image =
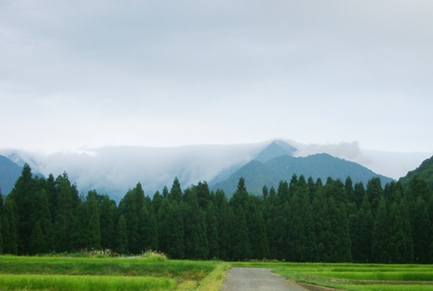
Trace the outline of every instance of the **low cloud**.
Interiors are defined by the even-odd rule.
[[[313,144],[291,143],[299,149],[294,155],[303,157],[306,156],[321,153],[327,153],[333,156],[358,163],[372,170],[376,173],[395,179],[399,179],[407,174],[407,172],[416,168],[422,163],[422,161],[432,156],[433,152],[401,152],[379,151],[362,149],[358,141],[354,141],[350,142],[346,142],[322,144]]]
[[[179,179],[181,186],[185,188],[200,181],[209,181],[222,171],[245,164],[253,158],[266,144],[261,142],[256,144],[222,145],[209,145],[174,147],[107,147],[77,152],[64,152],[48,154],[20,151],[2,151],[6,155],[13,158],[16,163],[20,158],[31,166],[33,172],[39,172],[47,176],[51,173],[55,176],[67,172],[71,182],[75,183],[82,194],[86,194],[88,190],[95,189],[99,192],[108,194],[117,201],[131,188],[140,182],[147,195],[152,196],[156,192],[166,186],[170,188],[175,176]]]
[[[176,176],[184,189],[203,180],[209,182],[224,171],[236,169],[250,161],[272,141],[250,144],[214,145],[197,145],[178,147],[108,147],[89,149],[78,152],[61,152],[49,154],[38,152],[31,152],[16,150],[0,150],[1,153],[22,166],[25,161],[30,165],[34,173],[38,172],[48,176],[51,172],[55,177],[67,171],[71,182],[76,183],[81,194],[85,195],[88,190],[96,189],[100,193],[105,193],[115,200],[119,201],[129,189],[133,188],[138,182],[142,184],[145,194],[151,196],[157,191],[161,191],[164,186],[170,188]],[[359,163],[377,173],[396,179],[406,175],[408,171],[417,168],[422,161],[430,157],[433,153],[409,153],[383,152],[363,150],[357,141],[332,144],[305,144],[286,140],[290,144],[298,149],[294,156],[306,156],[319,153],[327,153],[333,156]]]
[[[319,153],[327,153],[334,156],[350,160],[354,159],[359,158],[362,154],[359,144],[360,143],[356,141],[351,142],[342,142],[334,144],[297,144],[298,151],[296,153],[297,156],[306,156]]]

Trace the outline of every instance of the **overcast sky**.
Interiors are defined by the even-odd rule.
[[[289,139],[305,143],[324,143],[357,142],[364,149],[432,152],[433,145],[433,1],[331,1],[43,1],[0,0],[0,148],[17,148],[52,152],[113,145],[172,146],[195,144],[225,144],[258,142],[275,138]]]

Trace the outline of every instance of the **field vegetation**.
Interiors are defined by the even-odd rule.
[[[296,281],[302,283],[336,288],[340,290],[429,290],[433,290],[433,269],[431,265],[399,264],[364,264],[342,263],[296,263],[274,262],[255,262],[241,263],[232,263],[236,266],[262,267],[271,268],[275,273]]]
[[[0,256],[0,290],[197,290],[219,290],[221,286],[224,272],[228,268],[228,264],[216,261],[169,260],[159,255],[151,256],[146,255],[137,257],[98,258],[94,257],[28,257]]]
[[[75,254],[74,256],[47,256],[43,257],[13,256],[0,256],[0,290],[131,290],[207,290],[214,291],[221,290],[225,272],[232,266],[255,267],[262,267],[269,268],[277,274],[304,284],[310,284],[335,288],[342,290],[433,290],[433,269],[431,265],[378,264],[329,263],[293,263],[273,261],[264,262],[258,261],[226,263],[217,261],[170,260],[159,254],[149,254],[133,257],[88,257]]]

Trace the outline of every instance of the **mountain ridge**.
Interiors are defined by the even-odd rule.
[[[10,192],[13,188],[16,181],[20,176],[22,171],[22,167],[19,166],[15,163],[6,157],[2,155],[0,155],[0,186],[1,194],[6,195],[10,193]]]
[[[164,186],[170,187],[177,177],[183,189],[202,181],[206,181],[211,189],[215,189],[214,185],[227,180],[230,176],[253,160],[269,161],[278,156],[295,157],[304,157],[323,152],[332,153],[332,156],[356,162],[369,169],[374,162],[377,156],[387,157],[386,153],[382,153],[371,158],[363,154],[356,143],[345,143],[321,145],[308,145],[287,140],[276,139],[250,144],[209,145],[193,145],[177,147],[143,147],[137,146],[107,147],[85,150],[77,152],[61,152],[46,154],[42,152],[32,152],[10,149],[0,149],[0,155],[10,156],[21,163],[27,162],[35,173],[42,173],[46,176],[51,173],[56,176],[66,172],[73,183],[75,183],[80,193],[85,195],[89,190],[95,190],[99,193],[107,194],[117,201],[121,199],[131,187],[140,182],[146,195],[152,196],[157,191],[161,191]],[[408,168],[408,160],[403,152],[401,163],[396,160],[396,155],[392,155],[386,160],[386,164],[393,163],[394,167],[405,165],[406,169],[413,169],[418,163]],[[271,169],[266,169],[279,179],[285,177]],[[262,181],[268,184],[270,180],[264,176],[260,176]],[[259,172],[260,165],[255,165],[255,171]],[[247,186],[252,182],[247,179]],[[383,173],[376,170],[375,173]],[[415,160],[420,158],[419,154]]]
[[[248,191],[257,195],[261,194],[262,188],[264,186],[277,188],[280,181],[289,181],[293,175],[311,177],[315,180],[319,178],[325,181],[329,177],[344,181],[349,175],[354,183],[359,182],[366,184],[372,177],[379,177],[383,184],[393,181],[393,179],[375,173],[371,170],[357,163],[334,157],[326,153],[322,153],[303,157],[293,157],[286,155],[279,156],[265,163],[255,160],[248,163],[230,176],[227,180],[212,185],[212,190],[221,189],[229,196],[236,191],[236,186],[240,177],[245,179],[246,186]]]
[[[433,189],[433,156],[423,161],[417,168],[413,170],[408,172],[407,175],[399,179],[399,180],[406,188],[409,184],[411,179],[415,177],[421,178],[421,179],[425,180],[430,188]]]

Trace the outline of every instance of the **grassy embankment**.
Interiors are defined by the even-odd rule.
[[[0,256],[0,290],[103,290],[219,290],[221,286],[224,272],[230,266],[225,263],[214,261],[196,261],[170,260],[160,257],[118,258],[87,258],[55,257],[28,257]]]
[[[433,265],[404,265],[382,264],[361,264],[339,263],[274,263],[250,262],[248,263],[234,263],[235,266],[263,267],[270,268],[276,273],[290,279],[300,282],[310,283],[316,285],[331,287],[343,290],[381,290],[385,291],[404,290],[410,291],[421,290],[433,290]]]

